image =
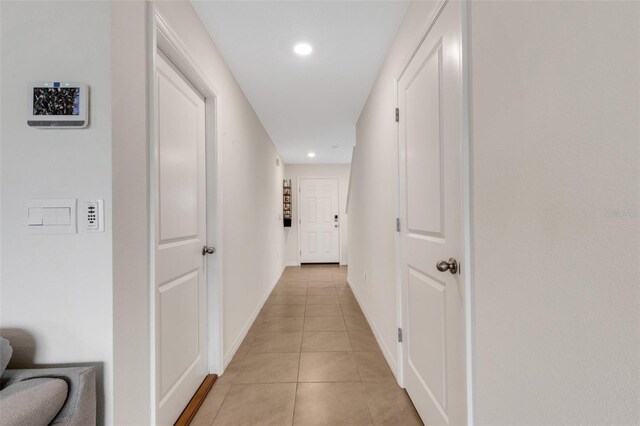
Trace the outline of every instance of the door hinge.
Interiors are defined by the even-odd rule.
[[[395,122],[399,122],[400,112],[399,113],[399,108],[396,108],[395,111]]]
[[[398,342],[403,342],[403,335],[402,328],[398,328]]]
[[[396,218],[396,231],[399,232],[401,231],[400,218]]]

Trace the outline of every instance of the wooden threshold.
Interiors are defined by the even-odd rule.
[[[207,375],[202,383],[174,425],[175,426],[188,426],[195,416],[215,382],[218,376],[214,374]]]

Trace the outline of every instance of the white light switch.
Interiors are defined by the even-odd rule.
[[[28,208],[28,225],[31,226],[42,226],[43,224],[43,209],[38,207],[34,207],[36,208]]]
[[[70,225],[71,223],[71,209],[66,207],[62,208],[57,208],[55,209],[56,213],[56,223],[58,226],[65,225]]]
[[[40,199],[38,200],[27,200],[27,224],[28,228],[31,233],[53,233],[62,234],[77,233],[76,218],[76,209],[77,199]]]
[[[57,226],[57,221],[56,208],[48,208],[46,207],[42,209],[43,211],[43,221],[42,225],[45,226]]]

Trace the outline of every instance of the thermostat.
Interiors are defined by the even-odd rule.
[[[71,82],[38,82],[30,85],[29,96],[29,107],[27,123],[30,127],[47,128],[82,128],[88,126],[89,89],[86,84]]]

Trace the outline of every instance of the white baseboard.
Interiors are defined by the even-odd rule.
[[[287,261],[286,264],[286,266],[299,266],[300,264],[299,262],[295,261]]]
[[[382,352],[396,379],[399,383],[398,370],[398,365],[396,360],[391,356],[391,352],[382,338],[382,336],[371,317],[362,301],[357,292],[355,288],[348,282],[354,294],[356,299],[362,310],[366,319],[370,326],[378,344],[382,351]]]
[[[224,370],[226,368],[233,358],[242,343],[246,337],[250,329],[269,296],[278,282],[284,271],[284,266],[279,274],[273,279],[266,292],[261,299],[256,308],[245,324],[241,332],[235,340],[231,348],[224,356]]]

